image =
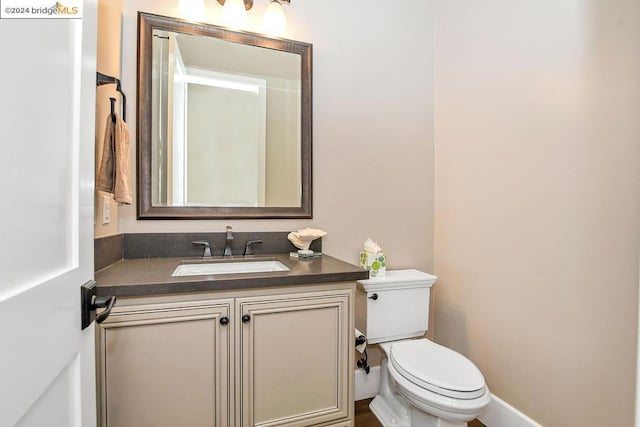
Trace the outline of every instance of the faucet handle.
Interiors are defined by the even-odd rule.
[[[226,226],[226,231],[225,246],[223,254],[224,257],[231,257],[233,256],[232,249],[232,241],[234,240],[233,231],[231,226]]]
[[[204,249],[203,258],[212,258],[211,247],[210,243],[207,241],[194,241],[193,240],[192,245],[197,246],[204,246]]]
[[[244,251],[243,256],[252,255],[253,255],[251,247],[255,244],[261,244],[264,242],[260,239],[256,239],[254,240],[250,240],[246,242]]]

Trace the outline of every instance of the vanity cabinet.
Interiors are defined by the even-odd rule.
[[[100,425],[107,427],[144,426],[164,427],[187,426],[230,426],[231,358],[233,334],[225,320],[233,313],[233,299],[191,302],[130,305],[121,310],[114,310],[108,319],[98,327],[98,368]]]
[[[267,298],[243,298],[236,300],[237,310],[243,321],[239,334],[237,359],[240,376],[237,382],[241,387],[239,413],[241,427],[258,426],[300,426],[321,425],[348,417],[350,412],[350,382],[349,358],[353,351],[350,345],[353,329],[349,318],[351,295],[347,293],[328,294],[294,294],[275,296]]]
[[[191,426],[266,427],[351,426],[353,415],[353,302],[355,286],[352,282],[326,285],[273,288],[260,290],[152,297],[121,298],[108,319],[97,328],[99,400],[99,423],[102,427]]]

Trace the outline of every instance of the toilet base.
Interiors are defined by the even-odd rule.
[[[467,427],[467,423],[453,423],[433,416],[411,407],[405,407],[393,409],[387,402],[383,396],[377,395],[369,405],[372,412],[384,427]]]
[[[404,410],[404,408],[399,411],[394,411],[392,407],[387,403],[383,396],[377,395],[372,401],[369,406],[372,412],[384,427],[411,427],[410,421],[411,423],[409,412]]]
[[[392,386],[387,369],[388,360],[385,357],[382,362],[379,393],[372,401],[369,406],[372,412],[384,427],[467,427],[467,422],[456,423],[444,420],[422,411],[409,404],[409,402],[397,393]]]

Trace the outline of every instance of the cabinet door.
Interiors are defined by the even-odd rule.
[[[326,423],[351,417],[351,398],[353,363],[352,343],[353,339],[353,321],[351,315],[352,291],[346,291],[339,293],[326,293],[294,294],[287,296],[238,299],[236,303],[236,317],[243,318],[243,323],[238,323],[239,333],[236,354],[236,363],[240,368],[236,382],[242,385],[238,393],[240,425],[244,427],[253,426],[307,426]]]
[[[99,328],[98,342],[100,394],[100,420],[103,427],[165,427],[186,426],[193,427],[230,426],[230,374],[232,370],[230,353],[232,334],[230,324],[226,324],[224,317],[231,318],[232,300],[218,301],[202,301],[195,303],[180,303],[128,306],[117,309]]]

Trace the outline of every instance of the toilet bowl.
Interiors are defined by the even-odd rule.
[[[366,299],[366,323],[362,324],[363,316],[358,316],[357,327],[365,330],[370,343],[378,343],[384,352],[385,357],[382,361],[380,387],[378,393],[370,405],[372,411],[384,426],[405,427],[461,427],[479,415],[490,402],[491,394],[480,371],[469,359],[454,351],[424,338],[406,339],[413,337],[422,337],[427,328],[430,287],[435,283],[436,277],[416,270],[388,271],[386,277],[359,281],[357,301]],[[383,315],[385,320],[396,319],[400,321],[379,321]],[[370,315],[379,317],[371,320]]]
[[[411,415],[405,406],[397,404],[396,399],[389,399],[389,395],[397,394],[407,401],[414,408],[431,416],[430,423],[426,424],[424,420],[430,417],[421,417],[422,423],[411,423],[410,417],[391,415],[397,420],[405,419],[406,426],[465,426],[467,422],[477,417],[490,401],[490,393],[482,375],[475,365],[462,355],[426,339],[419,339],[379,344],[386,354],[382,375],[387,375],[387,380],[391,386],[381,391],[377,398],[387,400],[386,404],[394,413]],[[388,424],[400,426],[399,422]]]

